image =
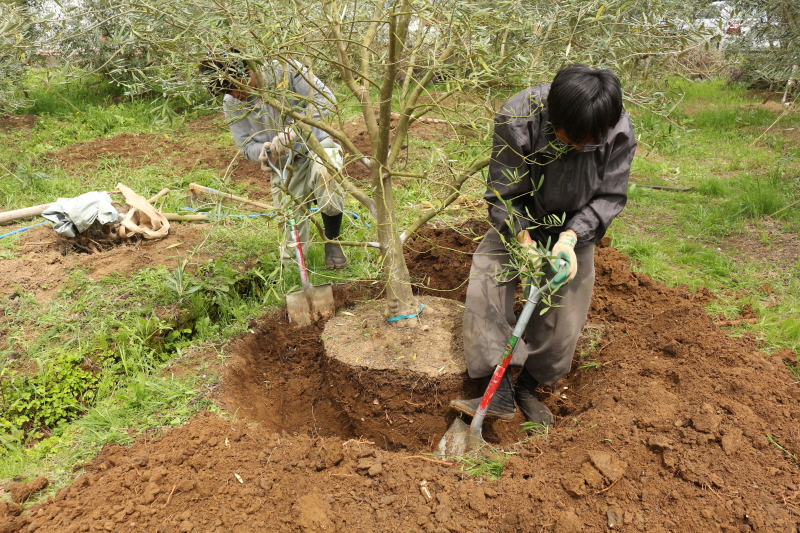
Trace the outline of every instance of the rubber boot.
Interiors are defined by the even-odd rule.
[[[514,392],[514,396],[527,421],[536,424],[543,426],[549,429],[552,425],[553,417],[551,411],[538,400],[535,391],[539,383],[524,367],[518,376]]]
[[[326,268],[329,270],[345,268],[348,264],[340,244],[336,243],[326,243],[325,248]],[[322,213],[322,217],[325,236],[327,240],[335,240],[339,238],[343,214],[333,215],[333,216]]]
[[[508,420],[512,419],[517,410],[514,401],[514,396],[513,381],[511,376],[511,372],[507,370],[495,393],[493,398],[486,411],[486,417],[490,417],[497,418],[501,420]],[[482,397],[468,400],[452,400],[449,405],[457,410],[470,416],[474,416],[480,405]]]

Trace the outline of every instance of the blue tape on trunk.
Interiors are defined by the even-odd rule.
[[[419,315],[425,307],[424,304],[420,304],[420,311],[415,314],[400,315],[400,316],[395,317],[391,318],[387,318],[388,323],[389,322],[394,322],[398,321],[402,319],[408,319],[413,318]]]

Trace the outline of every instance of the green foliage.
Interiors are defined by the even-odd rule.
[[[520,424],[521,428],[518,432],[527,432],[532,434],[532,437],[526,438],[523,442],[531,439],[529,438],[540,436],[548,436],[550,431],[550,426],[544,424],[533,422],[527,421]]]
[[[177,295],[179,301],[183,300],[187,297],[202,289],[201,285],[194,284],[186,274],[185,269],[188,260],[184,260],[172,273],[166,273],[166,286]]]
[[[480,448],[454,458],[454,459],[460,466],[460,470],[470,476],[490,481],[494,481],[502,475],[503,469],[505,464],[514,453],[501,450],[486,444]]]
[[[735,79],[742,81],[753,87],[780,90],[786,88],[786,83],[796,71],[797,59],[800,52],[800,6],[795,0],[735,0],[731,5],[737,10],[735,17],[746,31],[726,37],[726,54],[737,61],[737,69],[734,73]],[[796,86],[788,88],[796,92],[790,96],[789,101],[797,97]]]
[[[780,168],[774,169],[765,177],[753,176],[746,176],[738,180],[736,184],[737,194],[734,201],[739,213],[744,217],[753,218],[758,218],[771,215],[789,204],[790,199],[783,184],[784,178]],[[789,216],[791,213],[784,214]]]
[[[29,15],[24,7],[17,4],[4,2],[0,4],[0,116],[7,114],[24,105],[25,101],[22,91],[24,84],[26,69],[26,49],[28,45],[25,38],[30,25]]]
[[[76,423],[76,427],[83,431],[79,438],[83,443],[98,446],[109,442],[123,444],[130,444],[136,434],[131,428],[148,428],[180,425],[197,412],[211,407],[210,402],[197,389],[201,384],[197,378],[184,381],[154,377],[143,373],[138,373],[130,381],[114,390],[112,394],[92,408]]]
[[[20,437],[19,433],[24,432],[26,439],[35,439],[51,432],[62,424],[70,421],[83,412],[94,399],[98,378],[94,372],[81,368],[85,364],[83,356],[71,351],[65,351],[54,356],[51,360],[40,362],[40,370],[35,374],[28,376],[4,369],[0,378],[0,390],[3,399],[0,415],[0,428],[4,431]]]

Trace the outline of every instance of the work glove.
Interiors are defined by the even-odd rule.
[[[264,171],[271,172],[272,170],[269,164],[270,160],[270,155],[271,143],[266,141],[263,145],[258,158],[261,164],[261,170]]]
[[[291,130],[287,132],[280,132],[273,138],[269,152],[271,157],[283,157],[289,155],[292,144],[296,138],[295,132]]]
[[[524,277],[533,277],[540,272],[544,260],[544,256],[538,248],[538,243],[531,238],[527,230],[523,230],[517,234],[517,240],[520,244],[520,248],[526,255],[527,260],[521,269]]]
[[[262,147],[259,157],[261,164],[261,169],[267,171],[271,171],[270,162],[277,164],[278,158],[289,155],[292,143],[296,138],[295,131],[289,130],[289,132],[280,132],[275,136],[271,142],[265,142]]]
[[[556,257],[550,260],[551,266],[556,273],[559,269],[559,259],[566,261],[568,265],[566,276],[561,275],[557,275],[553,278],[553,282],[558,285],[572,281],[576,275],[578,266],[574,248],[577,241],[577,237],[575,233],[571,231],[561,232],[558,240],[552,249],[551,255]]]

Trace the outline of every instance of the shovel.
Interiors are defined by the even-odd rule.
[[[513,351],[542,295],[542,290],[530,283],[527,299],[505,348],[500,362],[496,367],[486,391],[470,425],[465,424],[461,417],[457,417],[440,440],[437,451],[437,455],[448,456],[458,456],[482,446],[485,442],[482,437],[482,427],[488,407],[505,374],[512,357]],[[565,281],[568,268],[568,263],[562,259],[559,263],[559,272],[543,287],[551,293],[555,292]]]
[[[295,327],[302,327],[307,326],[318,319],[327,319],[334,315],[335,309],[331,284],[315,286],[310,283],[299,231],[296,225],[293,212],[290,206],[289,211],[289,228],[294,244],[295,252],[301,280],[302,290],[297,292],[286,294],[286,301],[289,320]],[[275,175],[285,185],[288,180],[288,168],[292,160],[292,153],[290,152],[286,164],[282,170],[277,168],[270,159],[269,164]]]

